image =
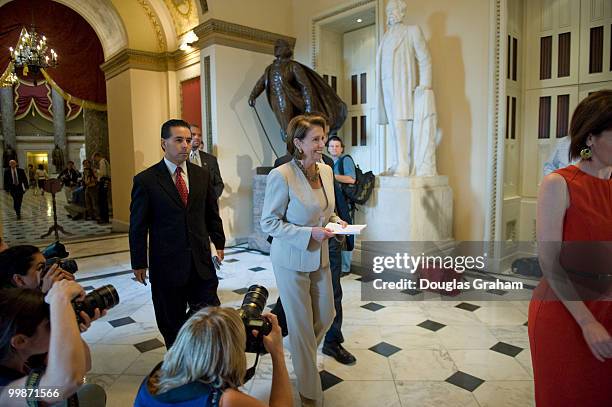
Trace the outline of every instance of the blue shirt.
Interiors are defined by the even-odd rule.
[[[334,160],[334,164],[333,169],[335,175],[344,175],[349,176],[355,179],[356,175],[355,165],[353,159],[349,156],[343,155],[338,158]],[[340,170],[340,161],[342,161],[344,172],[343,174]]]

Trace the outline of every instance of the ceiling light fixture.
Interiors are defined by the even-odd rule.
[[[357,23],[361,23],[364,21],[360,18],[357,18],[356,21]]]

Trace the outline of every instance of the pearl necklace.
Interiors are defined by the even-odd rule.
[[[307,179],[309,181],[313,183],[316,182],[319,178],[319,174],[320,174],[318,165],[315,162],[315,174],[311,176],[309,175],[308,175],[307,171],[303,165],[299,160],[295,159],[294,159],[297,165],[303,173]]]

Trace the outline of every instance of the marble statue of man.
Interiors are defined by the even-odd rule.
[[[388,162],[387,174],[399,176],[437,176],[435,156],[437,123],[432,86],[432,78],[431,57],[421,30],[418,26],[409,26],[403,22],[406,6],[404,0],[390,0],[386,7],[387,19],[387,30],[382,39],[377,52],[378,91],[378,123],[389,125],[392,156]]]

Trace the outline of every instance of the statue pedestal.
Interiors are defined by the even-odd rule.
[[[259,250],[265,253],[270,253],[270,244],[266,241],[268,235],[262,232],[260,222],[263,206],[265,194],[267,174],[271,171],[272,167],[257,167],[253,180],[253,232],[248,239],[248,245],[249,249]]]
[[[367,227],[359,237],[360,241],[431,241],[440,242],[452,239],[453,210],[453,192],[449,185],[447,176],[418,177],[404,177],[378,176],[377,184],[367,205],[360,207],[356,214],[356,223],[366,223]]]

